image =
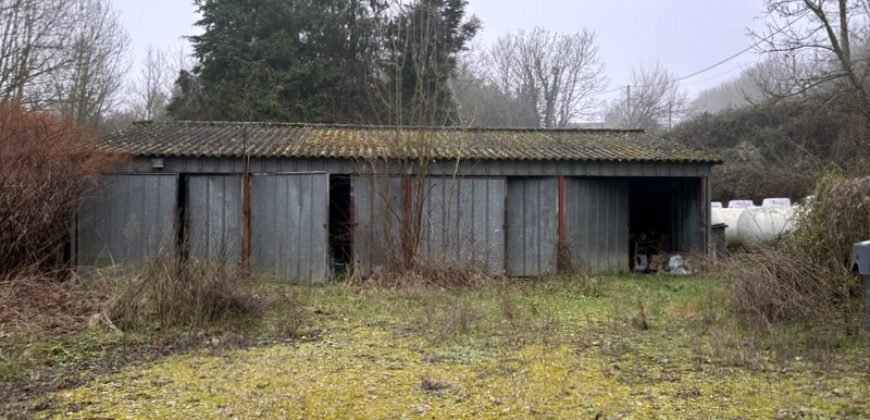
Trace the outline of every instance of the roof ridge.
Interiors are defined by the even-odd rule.
[[[303,128],[307,127],[318,128],[338,128],[342,129],[379,130],[387,129],[414,130],[456,131],[475,132],[497,131],[508,132],[543,132],[614,133],[646,133],[644,129],[638,128],[591,128],[571,127],[549,128],[521,127],[473,127],[451,126],[423,126],[413,125],[401,126],[377,124],[306,123],[295,122],[258,121],[195,121],[191,120],[165,121],[142,120],[133,122],[132,126],[165,125],[169,126],[173,125],[214,126],[240,126],[285,127]]]

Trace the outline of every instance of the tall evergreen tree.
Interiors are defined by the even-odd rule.
[[[386,40],[392,59],[387,65],[386,71],[400,95],[392,101],[397,112],[392,121],[415,125],[448,125],[458,123],[456,108],[448,83],[457,71],[457,55],[464,50],[481,27],[480,21],[474,16],[466,20],[465,12],[467,0],[415,0],[393,17]]]
[[[384,7],[380,0],[197,0],[196,5],[202,18],[196,24],[204,29],[202,34],[190,37],[198,63],[191,74],[200,88],[205,107],[210,111],[201,117],[229,120],[323,122],[359,122],[367,119],[368,95],[378,51],[378,39]],[[191,116],[176,114],[170,106],[170,115],[176,118]],[[190,102],[176,96],[174,103]]]

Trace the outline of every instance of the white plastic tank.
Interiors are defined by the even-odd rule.
[[[796,210],[792,207],[756,207],[743,210],[739,216],[736,224],[737,228],[737,242],[741,245],[751,247],[774,241],[784,234],[792,231],[795,227],[794,217]]]
[[[712,201],[711,204],[711,208],[719,208],[719,209],[723,208],[722,202],[718,201]]]
[[[746,209],[741,208],[713,208],[711,211],[711,224],[723,223],[727,225],[725,231],[726,244],[729,246],[736,246],[741,244],[739,233],[738,220],[740,216]]]
[[[792,203],[790,198],[765,198],[762,203],[762,207],[791,207]]]
[[[748,208],[755,207],[755,203],[751,200],[745,199],[736,199],[728,201],[728,208],[734,209],[741,208]]]

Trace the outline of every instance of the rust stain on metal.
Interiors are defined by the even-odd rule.
[[[565,235],[565,176],[558,176],[558,208],[557,212],[558,222],[558,246],[560,250],[566,246]]]
[[[244,160],[243,179],[242,183],[243,193],[243,207],[242,205],[243,219],[242,258],[242,266],[246,269],[249,267],[251,250],[251,232],[250,221],[251,199],[251,192],[249,163],[250,158],[245,156]]]

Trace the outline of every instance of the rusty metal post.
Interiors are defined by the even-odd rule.
[[[415,245],[415,230],[413,227],[413,214],[415,213],[412,208],[414,204],[413,195],[413,180],[410,175],[406,175],[403,180],[403,218],[401,227],[402,231],[401,240],[402,260],[403,270],[411,270],[414,257]]]
[[[242,249],[241,262],[242,268],[245,273],[249,273],[250,266],[251,242],[251,226],[250,221],[251,199],[250,155],[248,148],[248,142],[247,127],[243,132],[243,145],[244,149],[243,160],[242,199],[242,231]]]
[[[558,176],[557,209],[557,247],[556,254],[558,271],[563,271],[571,266],[570,256],[567,251],[566,237],[565,232],[565,207],[566,196],[565,192],[566,188],[565,180],[564,176]]]

